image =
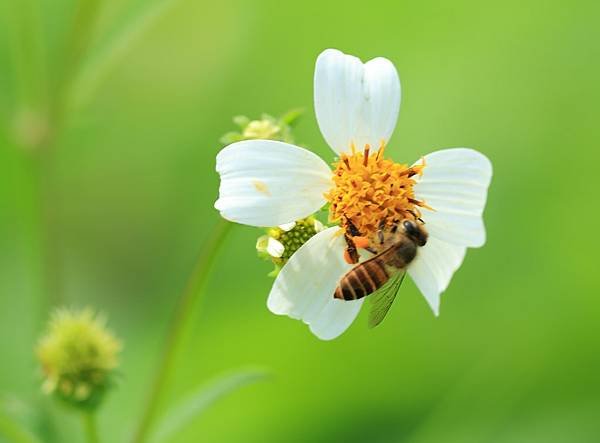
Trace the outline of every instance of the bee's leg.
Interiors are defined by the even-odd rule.
[[[394,219],[393,224],[390,230],[391,233],[395,233],[397,230],[399,226],[399,221]]]
[[[378,227],[377,235],[380,245],[383,245],[385,240],[383,231],[385,227],[386,223],[386,219],[382,219],[379,224],[379,229]]]
[[[344,257],[345,261],[349,264],[354,264],[358,263],[359,259],[359,255],[355,244],[351,237],[345,234],[345,238],[347,245],[344,253]]]
[[[350,219],[346,218],[346,226],[348,230],[348,232],[352,237],[356,237],[361,235],[358,229],[352,222]]]

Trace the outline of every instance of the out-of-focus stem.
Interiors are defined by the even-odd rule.
[[[85,436],[88,443],[98,443],[100,442],[97,428],[96,417],[93,412],[84,412],[82,415],[82,419],[83,423]]]
[[[168,335],[158,365],[158,370],[150,390],[149,397],[145,405],[141,419],[133,439],[133,443],[141,443],[146,441],[165,389],[171,378],[177,353],[185,332],[203,293],[203,289],[215,259],[231,227],[230,223],[220,218],[207,244],[202,249],[182,295],[179,300],[169,328]]]
[[[37,200],[36,211],[40,220],[40,231],[38,237],[41,243],[40,247],[42,267],[43,299],[47,305],[60,304],[63,295],[62,280],[62,259],[59,223],[57,217],[60,202],[59,187],[55,173],[55,152],[64,123],[71,81],[90,43],[101,0],[78,0],[72,26],[60,65],[63,69],[58,75],[57,82],[50,91],[46,91],[47,81],[43,77],[38,78],[39,98],[33,103],[34,107],[28,110],[31,100],[22,101],[22,106],[33,115],[31,124],[27,119],[17,130],[21,131],[16,138],[24,143],[23,149],[29,151],[32,176],[34,183],[34,195]],[[39,26],[31,25],[30,20],[22,23],[20,35],[24,42],[22,47],[29,48],[26,59],[39,58],[43,52],[32,43],[28,43],[30,39],[27,35],[35,27],[40,34]],[[28,66],[43,66],[43,60],[29,61]]]
[[[31,0],[12,1],[10,12],[15,19],[8,22],[10,32],[8,40],[11,44],[12,64],[14,71],[14,80],[16,92],[16,98],[21,108],[25,110],[40,106],[45,99],[46,92],[43,38],[41,34],[41,14],[39,2]]]
[[[62,62],[62,72],[59,73],[57,82],[54,88],[54,94],[51,95],[48,113],[49,123],[48,135],[40,147],[49,150],[54,148],[62,128],[69,103],[72,83],[81,66],[82,60],[92,39],[94,27],[102,0],[79,0],[76,5],[76,9],[70,34],[67,39]]]
[[[150,28],[173,7],[177,4],[179,0],[149,0],[143,4],[143,11],[136,16],[118,33],[92,56],[82,68],[75,82],[72,103],[75,108],[83,107],[91,99],[102,82],[110,73],[126,56],[131,49]]]
[[[50,307],[60,304],[62,297],[62,275],[60,246],[61,244],[57,214],[58,197],[55,189],[53,157],[49,151],[39,151],[30,160],[31,173],[33,184],[32,190],[33,194],[35,215],[39,220],[36,224],[38,231],[35,236],[39,243],[41,284],[43,308],[41,314],[45,317]]]

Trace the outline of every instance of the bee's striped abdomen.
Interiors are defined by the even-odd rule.
[[[335,298],[346,300],[353,300],[362,298],[374,292],[386,283],[389,279],[389,275],[386,269],[384,261],[378,257],[374,257],[356,266],[345,274],[340,281],[334,293]]]

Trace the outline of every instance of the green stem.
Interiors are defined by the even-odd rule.
[[[83,425],[85,434],[86,435],[86,439],[88,443],[100,443],[98,432],[95,413],[91,412],[84,412],[82,416]]]
[[[50,128],[47,136],[40,148],[52,149],[56,143],[63,126],[68,108],[73,80],[81,67],[82,61],[92,40],[95,23],[99,13],[102,0],[78,0],[70,34],[66,42],[62,64],[62,71],[59,75],[49,107],[49,122]]]
[[[203,247],[183,293],[180,298],[170,325],[167,338],[159,362],[159,367],[155,378],[139,424],[133,439],[134,443],[141,443],[146,440],[165,389],[171,377],[177,352],[194,312],[203,292],[203,288],[207,280],[210,271],[220,248],[230,229],[231,224],[221,218],[211,235],[207,245]]]
[[[32,0],[23,0],[16,2],[12,2],[11,16],[15,18],[7,23],[12,34],[9,34],[9,41],[12,45],[12,63],[14,70],[14,80],[16,92],[16,98],[20,108],[16,111],[21,112],[25,109],[29,111],[38,111],[44,102],[46,92],[43,36],[41,32],[41,12],[39,2]]]
[[[59,305],[63,298],[62,283],[61,248],[59,226],[56,207],[58,201],[57,184],[54,178],[54,158],[49,151],[43,150],[36,153],[28,159],[32,185],[32,199],[34,203],[34,210],[33,215],[35,219],[33,237],[38,243],[37,248],[39,264],[40,283],[39,290],[43,292],[40,300],[43,305],[41,313],[45,318],[48,310],[53,306]]]
[[[93,34],[94,24],[99,11],[101,0],[79,0],[68,39],[66,43],[62,62],[63,70],[58,74],[58,79],[51,91],[47,91],[47,80],[41,76],[36,77],[40,97],[35,102],[36,112],[42,120],[46,122],[46,130],[42,135],[31,137],[26,134],[20,139],[31,142],[30,146],[23,145],[30,155],[31,173],[39,223],[38,237],[40,242],[41,281],[46,308],[52,305],[59,305],[63,299],[62,276],[62,259],[59,224],[57,218],[57,205],[61,200],[59,185],[55,178],[55,153],[66,115],[66,107],[73,76],[80,66],[83,57],[88,48]],[[35,23],[28,26],[23,25],[21,30],[22,38],[27,41],[26,36],[34,27]],[[29,49],[31,59],[41,58],[42,50]],[[28,63],[32,66],[43,66],[43,60],[37,60],[36,65],[32,60]],[[34,48],[34,43],[27,43],[26,47]],[[27,83],[23,86],[27,89],[32,87]],[[22,97],[23,107],[27,104]]]
[[[144,10],[136,16],[114,37],[96,51],[95,55],[91,56],[78,74],[78,78],[74,82],[73,100],[72,105],[76,110],[87,104],[103,81],[110,73],[127,55],[131,49],[152,26],[172,8],[176,5],[179,0],[154,0],[144,3]]]

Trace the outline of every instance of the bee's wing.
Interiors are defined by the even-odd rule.
[[[378,325],[383,321],[393,302],[398,292],[406,274],[406,271],[401,271],[394,276],[383,286],[374,292],[368,297],[371,303],[368,320],[368,324],[369,328],[373,328]]]

